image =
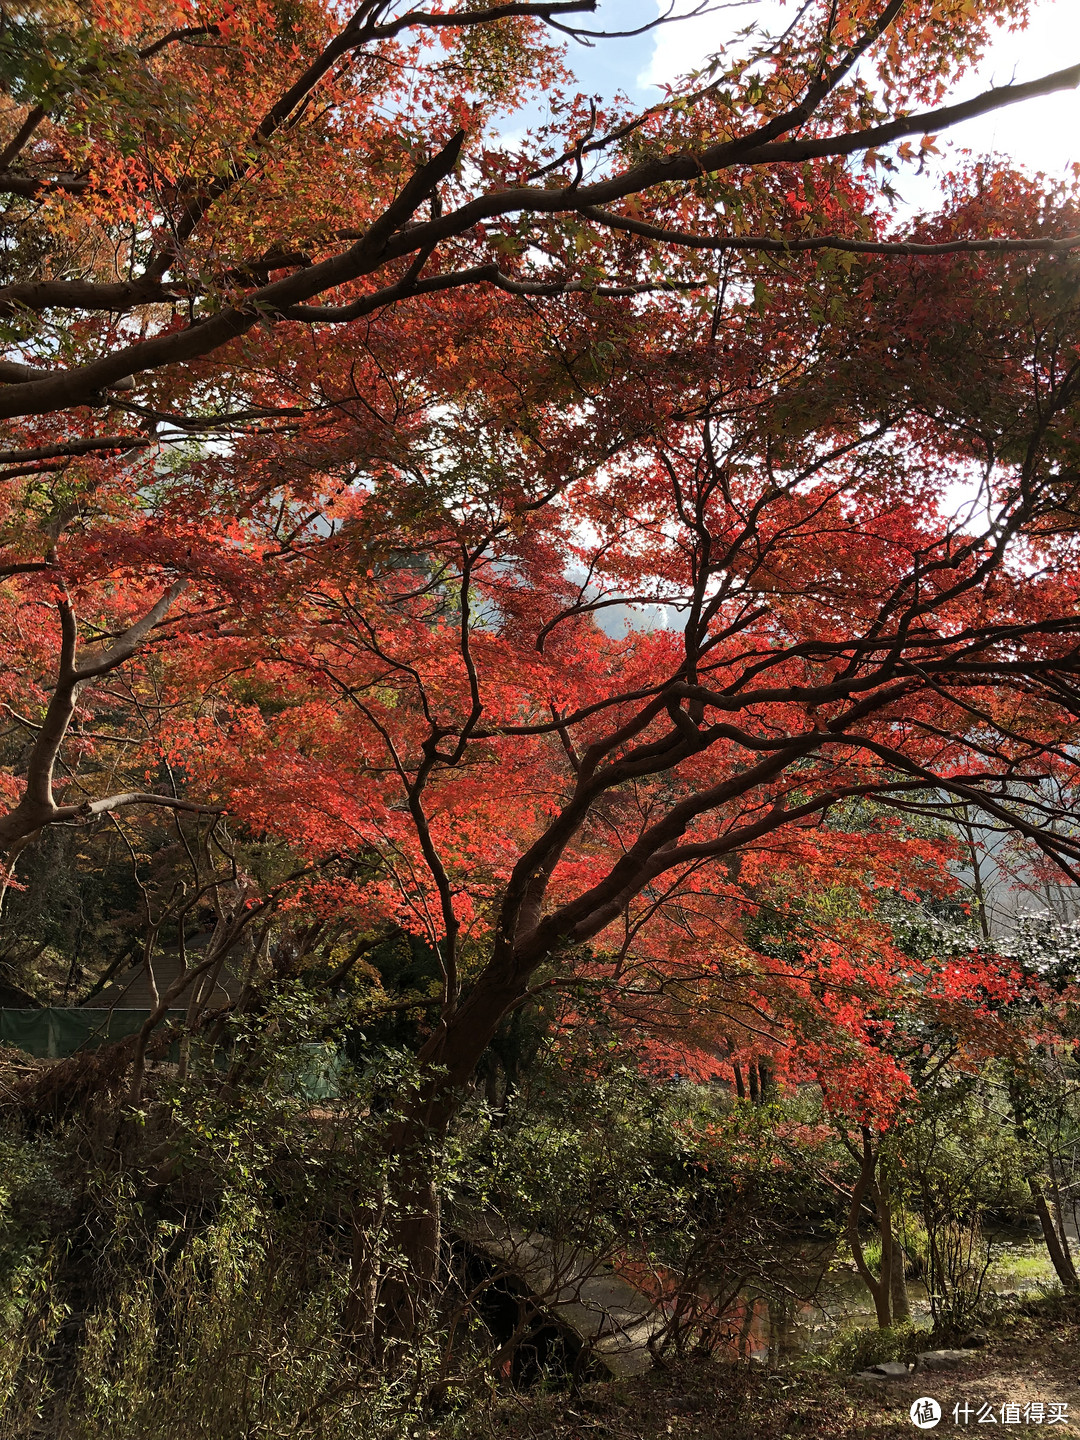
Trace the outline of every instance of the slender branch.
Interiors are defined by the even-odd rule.
[[[1005,238],[966,238],[940,242],[862,240],[831,234],[793,237],[760,235],[712,236],[670,229],[590,206],[584,213],[586,217],[610,228],[681,248],[707,250],[712,252],[741,251],[781,254],[794,254],[828,250],[859,254],[906,257],[970,254],[1056,253],[1080,248],[1080,236]]]
[[[162,806],[171,810],[198,814],[221,815],[227,813],[223,808],[154,792],[126,792],[99,799],[57,807],[49,823],[62,823],[67,821],[88,819],[120,809],[140,805]]]

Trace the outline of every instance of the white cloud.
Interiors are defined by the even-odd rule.
[[[659,28],[652,60],[637,82],[642,86],[661,86],[701,67],[706,60],[730,42],[733,36],[754,21],[763,28],[775,32],[783,27],[784,6],[777,0],[752,0],[752,3],[737,4],[710,14],[667,24]],[[678,0],[676,13],[687,15],[697,8],[696,0]],[[667,12],[668,0],[656,0],[661,13]]]

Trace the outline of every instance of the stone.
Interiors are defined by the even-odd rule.
[[[911,1367],[908,1363],[897,1361],[885,1361],[869,1367],[887,1379],[905,1378],[910,1373]]]
[[[972,1332],[963,1338],[960,1342],[961,1348],[966,1350],[982,1348],[988,1344],[988,1339],[987,1335],[981,1332]]]
[[[906,1378],[909,1374],[909,1367],[906,1363],[893,1361],[885,1361],[869,1367],[869,1372],[879,1378],[890,1379],[897,1379]]]
[[[943,1349],[918,1353],[914,1367],[918,1370],[934,1371],[939,1370],[948,1370],[956,1368],[971,1358],[969,1351],[962,1349]]]

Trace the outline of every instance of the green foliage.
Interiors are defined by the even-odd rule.
[[[903,1137],[904,1186],[909,1205],[920,1213],[926,1236],[926,1278],[934,1321],[943,1328],[964,1328],[983,1304],[992,1252],[985,1230],[988,1218],[1023,1214],[1031,1203],[1024,1181],[1026,1157],[1011,1125],[994,1108],[994,1090],[970,1082],[941,1089],[925,1100],[921,1111]]]
[[[140,1111],[70,1123],[45,1138],[9,1124],[0,1144],[0,1309],[8,1342],[0,1366],[0,1433],[17,1440],[37,1435],[43,1422],[58,1440],[216,1440],[238,1435],[386,1438],[408,1434],[436,1382],[446,1384],[439,1328],[423,1329],[396,1364],[377,1365],[342,1325],[350,1287],[349,1256],[357,1230],[350,1224],[365,1200],[386,1187],[386,1098],[414,1093],[416,1080],[407,1063],[391,1052],[370,1056],[366,1071],[344,1070],[333,1111],[311,1113],[293,1079],[309,1058],[313,1027],[325,1017],[288,995],[235,1034],[230,1072],[211,1069],[160,1084]],[[372,1248],[389,1247],[385,1222],[375,1218],[366,1235]]]
[[[484,1116],[475,1117],[469,1181],[481,1202],[495,1198],[519,1222],[544,1223],[546,1217],[580,1210],[598,1224],[606,1216],[609,1227],[657,1206],[663,1211],[683,1196],[678,1173],[690,1147],[672,1127],[668,1098],[629,1064],[614,1062],[598,1075],[588,1076],[541,1066],[526,1087],[513,1096],[498,1126],[489,1127]]]
[[[5,22],[0,33],[0,81],[20,104],[50,103],[69,91],[78,73],[92,63],[100,51],[100,35],[91,23],[72,23],[73,15],[66,15],[67,25],[56,23],[56,16],[49,13],[53,7],[47,5],[31,8],[15,7],[15,14],[5,13]]]
[[[237,1436],[370,1440],[427,1433],[435,1418],[461,1417],[499,1385],[519,1384],[513,1349],[532,1340],[499,1330],[500,1277],[467,1267],[461,1217],[481,1212],[558,1247],[572,1265],[617,1273],[661,1304],[670,1326],[658,1342],[668,1353],[736,1354],[751,1297],[764,1297],[781,1313],[805,1278],[808,1299],[820,1272],[798,1276],[809,1221],[824,1251],[841,1224],[849,1156],[822,1123],[820,1096],[810,1086],[754,1105],[713,1086],[657,1085],[599,1027],[570,1053],[529,1034],[515,1083],[496,1107],[474,1092],[450,1138],[419,1157],[395,1152],[387,1140],[416,1098],[421,1079],[408,1055],[367,1035],[337,1077],[340,1097],[313,1110],[297,1082],[316,1047],[356,1028],[354,998],[321,999],[304,976],[272,994],[263,1010],[235,1020],[218,1060],[193,1047],[189,1075],[160,1066],[138,1111],[103,1108],[61,1125],[25,1130],[10,1122],[0,1141],[0,1314],[9,1342],[0,1361],[0,1434],[26,1440],[46,1432],[62,1440],[217,1440]],[[929,1278],[937,1331],[954,1331],[986,1307],[984,1227],[1026,1206],[1017,1142],[987,1078],[941,1088],[896,1136],[887,1164],[909,1265]],[[350,1329],[357,1256],[368,1256],[381,1285],[414,1286],[414,1272],[398,1241],[408,1163],[418,1159],[442,1196],[447,1265],[409,1340],[373,1346],[371,1315]],[[884,1359],[907,1359],[932,1343],[927,1330],[907,1325],[890,1331],[844,1331],[814,1364],[851,1372]],[[389,947],[375,966],[397,985],[422,983],[423,956]],[[533,1373],[559,1384],[559,1373],[539,1362]],[[865,1253],[877,1265],[880,1251],[870,1234]]]
[[[655,1085],[620,1053],[594,1054],[557,1063],[543,1056],[500,1113],[476,1108],[463,1132],[458,1200],[467,1210],[499,1215],[519,1233],[545,1236],[560,1247],[564,1264],[578,1273],[613,1271],[661,1304],[670,1322],[661,1347],[735,1353],[749,1295],[774,1298],[782,1309],[793,1286],[791,1233],[802,1234],[812,1216],[827,1233],[837,1225],[828,1201],[824,1205],[815,1169],[820,1157],[816,1147],[791,1144],[814,1102],[798,1095],[772,1105],[733,1104],[724,1093],[707,1086]]]

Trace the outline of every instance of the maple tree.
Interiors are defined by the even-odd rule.
[[[0,178],[14,239],[0,301],[23,359],[4,362],[3,417],[45,415],[95,403],[109,387],[142,396],[135,412],[170,418],[198,409],[204,425],[277,408],[250,394],[258,361],[239,340],[268,327],[295,344],[357,321],[419,296],[490,287],[517,295],[630,294],[707,282],[718,256],[749,252],[909,253],[918,240],[886,238],[846,185],[848,157],[865,152],[876,160],[896,141],[901,164],[915,157],[911,141],[969,118],[1078,82],[1080,66],[943,107],[946,88],[978,52],[993,21],[1023,22],[1026,0],[975,7],[965,0],[861,0],[805,7],[779,39],[713,62],[693,85],[640,114],[617,102],[604,109],[568,91],[557,43],[565,35],[587,39],[595,0],[418,9],[372,0],[343,15],[330,5],[231,4],[220,13],[194,5],[75,4],[12,11],[4,33],[11,136],[0,157]],[[519,145],[499,141],[499,117],[546,87],[551,121]],[[974,233],[943,242],[948,249],[1056,248],[1062,237]],[[658,243],[675,251],[670,267],[657,256]],[[870,59],[877,83],[858,69]]]
[[[930,160],[934,134],[966,118],[1078,82],[1080,66],[953,105],[946,90],[979,53],[993,21],[1023,22],[1021,1],[897,0],[804,6],[782,38],[734,50],[647,112],[574,96],[559,45],[595,7],[573,0],[483,8],[240,4],[230,9],[59,4],[16,13],[4,33],[7,223],[2,469],[4,702],[12,718],[0,830],[11,884],[22,852],[48,827],[161,810],[203,817],[296,858],[289,903],[363,953],[393,931],[423,938],[436,965],[436,993],[417,997],[419,1062],[428,1080],[397,1142],[444,1127],[507,1014],[587,980],[689,1062],[778,1059],[777,1024],[798,1028],[803,1066],[874,1093],[897,1078],[874,1042],[876,1004],[896,1004],[906,964],[873,916],[880,893],[941,886],[946,851],[888,818],[948,816],[957,802],[1022,836],[1073,877],[1080,849],[1070,824],[1077,717],[1076,212],[1074,195],[981,162],[951,176],[942,212],[896,229],[880,200],[895,168]],[[856,898],[791,965],[750,943],[769,906],[840,878]],[[419,1202],[408,1244],[421,1264],[435,1252],[435,1206]],[[546,89],[547,121],[511,143],[504,122]],[[944,498],[958,484],[979,499],[953,519]],[[869,829],[845,829],[841,817],[873,801]],[[253,891],[239,886],[227,934],[234,937]],[[640,607],[654,623],[609,624]]]

